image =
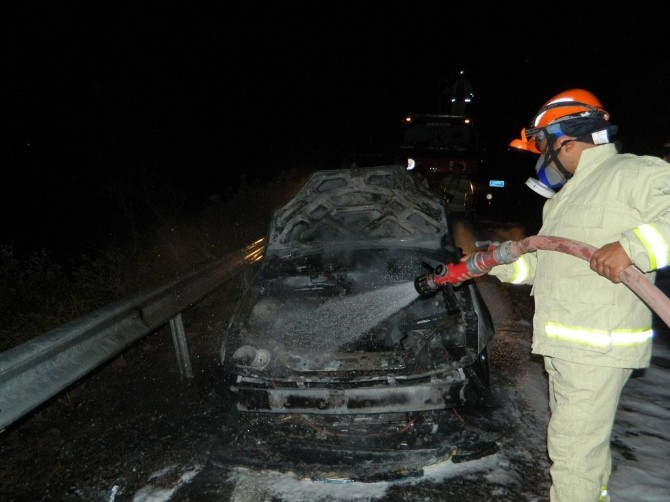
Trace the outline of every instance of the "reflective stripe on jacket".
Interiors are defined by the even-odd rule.
[[[524,255],[513,264],[496,267],[490,272],[504,282],[533,285],[532,291],[535,301],[533,352],[579,363],[624,367],[647,367],[651,356],[651,310],[623,283],[616,284],[590,270],[588,261],[559,252],[538,250]],[[670,263],[670,165],[655,157],[618,154],[614,145],[606,144],[583,151],[576,173],[554,197],[546,202],[543,211],[543,224],[539,234],[570,238],[598,247],[618,240],[636,266],[654,280],[654,270]]]

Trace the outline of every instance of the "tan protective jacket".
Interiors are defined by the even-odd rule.
[[[535,301],[533,352],[574,362],[603,366],[635,368],[648,366],[651,356],[652,333],[650,309],[623,283],[615,284],[591,270],[587,261],[561,252],[539,250],[524,255],[513,264],[496,267],[490,272],[504,282],[533,285],[531,293]],[[665,267],[670,261],[670,165],[657,157],[617,154],[614,144],[606,144],[583,151],[575,174],[543,208],[543,225],[538,234],[570,238],[597,247],[612,242],[620,242],[634,264],[653,281],[655,269]]]

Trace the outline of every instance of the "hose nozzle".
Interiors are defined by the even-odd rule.
[[[415,288],[421,297],[429,296],[446,283],[458,284],[472,278],[486,274],[495,266],[501,264],[512,263],[518,259],[521,254],[520,249],[516,242],[506,241],[499,245],[490,247],[487,251],[472,254],[464,261],[454,264],[439,264],[432,273],[417,277],[414,282]]]
[[[415,288],[421,297],[427,297],[431,295],[441,287],[437,284],[434,279],[436,277],[442,276],[446,273],[447,269],[446,265],[439,264],[434,270],[433,274],[426,274],[416,277],[414,283]]]

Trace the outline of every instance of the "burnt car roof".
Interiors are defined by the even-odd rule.
[[[343,247],[409,247],[434,251],[444,247],[444,238],[448,233],[447,217],[442,200],[421,185],[417,185],[402,165],[385,166],[318,171],[313,173],[302,188],[289,203],[274,212],[267,240],[265,254],[269,257],[285,257],[318,252],[324,248]]]

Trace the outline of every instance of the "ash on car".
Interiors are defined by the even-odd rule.
[[[447,458],[481,456],[495,450],[495,436],[466,430],[452,409],[483,402],[489,387],[489,346],[495,334],[491,317],[474,281],[446,286],[430,298],[419,297],[413,280],[439,264],[456,263],[462,258],[450,232],[444,200],[411,177],[401,165],[315,171],[293,199],[273,213],[264,253],[236,308],[222,343],[221,358],[240,417],[240,429],[233,434],[235,444],[217,456],[220,462],[240,462],[282,468],[291,460],[308,466],[313,477],[322,476],[336,465],[347,479],[376,479],[409,473],[418,466]],[[366,469],[355,468],[364,460]]]

